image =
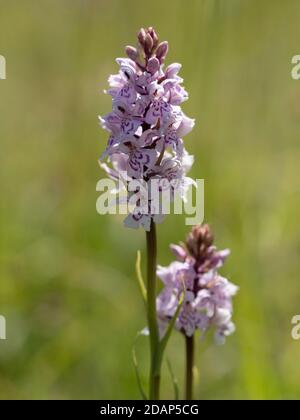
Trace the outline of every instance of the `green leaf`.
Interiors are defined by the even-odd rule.
[[[147,292],[145,284],[143,278],[141,268],[141,252],[139,251],[137,252],[136,267],[136,273],[142,296],[145,304],[147,303]]]
[[[135,344],[139,336],[140,335],[138,335],[132,348],[132,357],[136,375],[138,386],[141,396],[143,400],[147,400],[147,397],[143,389],[142,383],[139,371],[137,359],[136,355]]]

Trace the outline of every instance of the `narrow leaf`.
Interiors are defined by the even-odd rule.
[[[167,359],[167,364],[170,375],[172,380],[174,391],[174,398],[175,400],[179,400],[179,390],[178,381],[176,377],[172,368],[172,367],[171,363],[169,359]]]
[[[179,314],[181,309],[184,302],[185,294],[186,290],[184,285],[184,289],[180,297],[179,303],[175,313],[169,324],[165,334],[162,340],[161,341],[160,347],[161,349],[161,353],[163,353],[166,347],[171,335],[172,331],[174,327]]]
[[[146,304],[147,300],[147,292],[143,278],[141,268],[141,252],[139,251],[137,252],[136,267],[136,273],[142,296],[145,304]]]
[[[142,383],[139,371],[137,359],[136,354],[135,345],[133,345],[132,352],[132,357],[135,370],[138,386],[141,396],[144,399],[142,400],[147,400],[147,397],[143,389]]]

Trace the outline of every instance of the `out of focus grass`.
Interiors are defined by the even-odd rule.
[[[96,115],[108,112],[111,100],[100,92],[106,87],[107,76],[118,69],[113,58],[123,55],[123,45],[133,42],[139,26],[154,25],[163,39],[168,39],[171,45],[169,61],[182,61],[186,88],[190,93],[190,100],[185,106],[186,112],[197,119],[196,128],[186,140],[187,148],[197,156],[192,176],[206,179],[206,220],[213,225],[218,245],[231,248],[232,254],[223,272],[242,288],[235,302],[237,331],[221,349],[208,341],[198,344],[199,380],[196,397],[201,398],[300,398],[299,386],[300,368],[298,361],[300,343],[290,339],[290,317],[300,312],[299,260],[300,246],[299,236],[300,82],[291,80],[291,56],[300,53],[300,3],[296,0],[183,0],[142,2],[135,0],[13,1],[1,1],[0,28],[0,51],[7,59],[7,81],[0,81],[0,166],[1,188],[0,217],[0,313],[7,317],[7,341],[0,341],[0,398],[135,398],[139,396],[131,360],[131,348],[136,332],[144,326],[143,308],[135,280],[134,263],[137,248],[144,250],[144,233],[124,230],[121,218],[97,216],[95,208],[97,181],[102,175],[96,162],[106,143],[106,134],[98,128]],[[170,216],[159,229],[159,262],[167,265],[171,260],[168,244],[182,239],[187,231],[182,217]],[[181,336],[174,334],[168,353],[181,382],[183,347]],[[137,345],[141,367],[145,372],[147,365],[147,343],[145,338]],[[163,397],[172,397],[172,386],[166,373]]]

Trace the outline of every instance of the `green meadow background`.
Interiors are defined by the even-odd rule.
[[[133,0],[1,0],[0,5],[0,52],[7,60],[7,80],[0,80],[0,313],[7,319],[7,341],[0,341],[0,399],[122,399],[139,398],[130,351],[137,332],[145,326],[144,310],[135,277],[134,267],[137,250],[145,251],[144,232],[123,229],[121,216],[98,216],[95,209],[97,196],[96,183],[103,176],[97,161],[106,144],[107,134],[98,127],[97,116],[110,111],[111,99],[103,94],[109,74],[117,72],[115,57],[123,56],[123,45],[134,43],[137,30],[142,26],[153,25],[170,44],[169,62],[178,61],[183,64],[182,74],[191,99],[184,105],[185,112],[198,120],[195,129],[186,139],[186,148],[197,157],[191,176],[205,179],[205,220],[212,224],[218,247],[231,247],[232,255],[221,272],[241,287],[235,303],[236,334],[222,347],[215,346],[209,337],[204,341],[197,340],[197,399],[288,399],[300,397],[300,343],[291,339],[291,318],[300,312],[300,240],[299,236],[300,192],[299,171],[300,149],[300,83],[291,78],[291,57],[300,53],[300,2],[296,0],[152,0],[148,2]],[[170,216],[159,228],[159,262],[164,265],[173,261],[167,245],[183,240],[188,230],[182,216]],[[175,332],[167,352],[182,386],[184,340]],[[137,345],[139,363],[146,388],[148,355],[147,338],[141,338]],[[163,398],[173,398],[172,382],[164,366]]]

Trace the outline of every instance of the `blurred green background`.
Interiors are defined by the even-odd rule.
[[[218,247],[231,247],[232,254],[222,272],[241,287],[235,302],[235,319],[237,330],[224,347],[217,347],[209,340],[198,342],[197,355],[199,374],[196,390],[196,398],[300,398],[300,342],[291,340],[291,317],[300,312],[299,164],[300,154],[300,83],[291,78],[291,57],[300,53],[300,2],[296,0],[183,0],[142,2],[135,0],[1,0],[0,5],[0,53],[7,59],[7,81],[0,80],[0,176],[1,182],[0,223],[0,313],[7,318],[7,341],[0,341],[0,398],[59,398],[126,399],[139,397],[131,356],[131,348],[137,332],[145,326],[143,307],[135,277],[134,266],[137,249],[145,250],[144,233],[123,229],[121,217],[96,215],[96,182],[104,175],[96,163],[106,144],[107,134],[98,127],[97,115],[109,112],[111,105],[110,98],[103,94],[108,75],[118,70],[114,58],[123,55],[123,45],[134,43],[136,31],[142,26],[153,25],[170,44],[169,62],[178,61],[183,64],[182,74],[191,99],[184,105],[185,112],[198,120],[195,129],[186,139],[186,148],[197,157],[192,176],[206,179],[205,203],[206,221],[212,224]],[[159,263],[168,264],[173,260],[167,244],[182,240],[187,232],[183,217],[170,216],[159,229]],[[168,348],[168,355],[182,385],[184,344],[180,335],[175,333]],[[145,382],[148,357],[147,338],[138,343],[138,358]],[[163,397],[172,398],[172,383],[164,367]]]

